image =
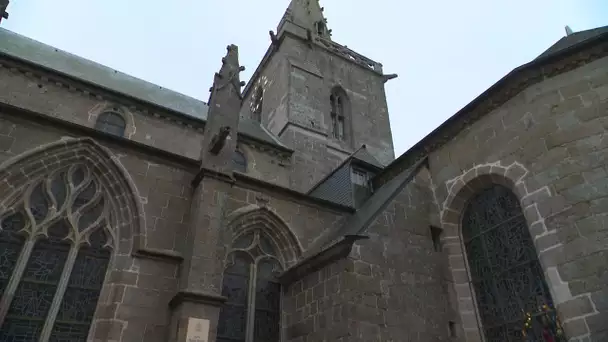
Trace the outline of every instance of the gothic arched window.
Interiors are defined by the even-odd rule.
[[[282,268],[272,241],[261,231],[257,230],[245,233],[235,239],[228,257],[227,266],[224,273],[222,294],[227,300],[220,312],[217,334],[217,342],[278,342],[280,338],[280,300],[281,290],[275,276]]]
[[[550,335],[555,337],[561,335],[561,330],[531,235],[518,199],[512,191],[502,185],[495,185],[479,192],[469,201],[464,212],[462,223],[462,233],[473,287],[475,291],[478,308],[487,342],[521,341],[524,332],[535,341],[545,341],[543,336]]]
[[[232,161],[233,161],[233,165],[235,170],[239,172],[245,173],[247,170],[247,161],[245,155],[240,151],[236,150],[234,153]]]
[[[256,90],[252,100],[251,109],[252,115],[252,119],[257,122],[261,122],[262,120],[263,98],[263,94],[264,92],[262,87],[261,86],[256,89]]]
[[[119,114],[115,112],[109,111],[111,112],[105,112],[99,115],[99,116],[94,127],[99,130],[113,135],[120,136],[124,136],[125,129],[126,123],[123,117]]]
[[[112,237],[110,228],[111,220],[108,201],[104,197],[102,189],[89,168],[83,165],[74,165],[31,183],[10,210],[0,215],[0,341],[86,341],[111,255]]]
[[[330,115],[331,117],[331,134],[333,138],[341,141],[345,141],[349,138],[348,131],[349,102],[345,91],[340,87],[334,87],[330,95],[331,111]]]

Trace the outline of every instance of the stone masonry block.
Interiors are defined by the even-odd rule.
[[[557,308],[560,313],[562,320],[567,320],[578,317],[587,315],[594,312],[594,309],[589,297],[587,296],[579,296],[568,301],[564,303],[559,304]]]
[[[601,312],[607,312],[608,310],[608,287],[605,288],[600,290],[592,293],[591,295],[591,299],[597,310]]]
[[[570,320],[563,323],[563,328],[566,335],[574,337],[581,336],[588,334],[589,332],[587,325],[584,318],[576,318],[571,320]]]
[[[590,332],[595,333],[604,332],[608,330],[608,324],[605,322],[608,322],[608,312],[602,312],[594,315],[589,316],[585,318],[588,327],[590,331]]]
[[[559,239],[558,234],[554,231],[545,234],[537,237],[535,243],[536,247],[539,252],[542,252],[550,248],[557,246],[559,243]]]

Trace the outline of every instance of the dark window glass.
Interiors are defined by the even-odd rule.
[[[495,185],[478,193],[468,204],[463,215],[462,232],[472,279],[484,332],[488,342],[521,341],[525,333],[531,341],[545,341],[544,336],[553,336],[556,341],[562,341],[563,335],[555,312],[554,307],[523,212],[516,196],[508,189],[499,185]]]
[[[0,341],[15,342],[28,342],[46,338],[42,334],[48,336],[50,342],[82,342],[86,341],[102,287],[111,254],[108,244],[109,236],[104,229],[108,224],[104,210],[105,203],[98,186],[87,169],[76,165],[70,167],[70,171],[55,173],[49,178],[31,186],[25,193],[29,195],[14,214],[8,214],[0,221],[0,295],[7,311],[0,310]],[[79,233],[86,234],[77,246],[72,241]],[[58,304],[56,315],[50,314],[53,301]],[[11,298],[7,297],[5,291],[8,287],[15,295]],[[58,290],[62,283],[67,285],[65,292]],[[47,232],[33,236],[32,232]]]
[[[347,104],[347,98],[346,94],[343,89],[339,87],[335,87],[332,91],[330,98],[331,110],[330,114],[331,124],[331,134],[334,139],[341,140],[346,140],[347,136],[346,128]]]
[[[246,342],[247,315],[248,309],[248,296],[251,261],[246,255],[234,255],[233,264],[228,267],[225,271],[223,281],[222,295],[226,297],[227,301],[221,309],[218,326],[218,342],[227,341],[242,342]]]
[[[99,130],[113,135],[120,136],[124,136],[125,129],[126,123],[124,119],[120,114],[112,112],[105,112],[100,114],[98,118],[96,123],[95,128]]]
[[[278,342],[280,338],[280,297],[281,293],[280,284],[276,281],[275,276],[281,267],[275,255],[275,248],[271,239],[260,231],[242,235],[235,240],[233,244],[234,251],[230,254],[229,263],[224,274],[222,295],[229,298],[220,311],[220,319],[218,325],[218,342]]]
[[[236,150],[233,156],[233,163],[235,171],[236,171],[244,173],[247,171],[247,163],[245,155],[241,152]]]

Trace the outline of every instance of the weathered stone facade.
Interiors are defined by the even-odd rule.
[[[603,201],[606,176],[604,137],[608,110],[608,58],[604,57],[531,86],[474,124],[465,132],[432,155],[430,161],[438,207],[438,223],[445,229],[444,242],[447,247],[458,308],[468,341],[479,339],[474,300],[470,290],[459,235],[459,216],[469,196],[490,182],[498,182],[512,188],[520,200],[555,302],[560,313],[566,333],[571,337],[590,337],[586,340],[601,341],[608,339],[608,331],[604,325],[608,318],[604,303],[606,296],[606,228],[602,220],[608,210]],[[473,151],[465,154],[457,151]]]
[[[395,76],[383,74],[381,65],[333,42],[317,1],[293,1],[282,20],[264,59],[241,95],[237,47],[230,46],[215,79],[208,105],[78,58],[78,70],[64,70],[52,60],[72,57],[4,30],[0,34],[9,43],[0,50],[0,247],[17,251],[0,260],[0,339],[15,335],[17,321],[31,323],[32,342],[60,336],[59,326],[77,320],[82,330],[65,341],[188,341],[193,318],[209,320],[208,341],[221,341],[228,333],[241,334],[234,339],[252,342],[254,334],[269,333],[272,341],[487,341],[462,233],[464,212],[475,194],[495,183],[506,187],[516,194],[566,336],[570,341],[608,341],[607,229],[608,201],[605,135],[608,125],[608,35],[601,32],[549,54],[512,73],[395,161],[383,83]],[[22,287],[36,281],[30,260],[61,220],[71,230],[59,244],[70,251],[57,277],[45,280],[53,286],[48,308],[25,313],[15,304],[24,298]],[[237,296],[262,296],[254,285],[236,286],[231,269],[242,255],[253,255],[246,285],[261,282],[259,260],[273,260],[273,280],[263,284],[281,284],[268,301],[278,305],[277,319],[263,324],[257,321],[258,302],[249,303],[243,321],[231,320],[231,332],[222,326],[226,308],[234,308]],[[354,159],[375,171],[352,170],[352,185],[372,187],[368,199],[356,208],[324,199],[323,191],[345,191],[333,185],[314,196],[305,193],[340,165]],[[97,248],[107,252],[107,266],[96,281],[86,314],[69,316],[69,301],[79,284],[70,277],[81,269],[79,252]],[[111,134],[99,124],[107,112],[122,118],[121,134]],[[79,169],[97,190],[78,207],[77,200],[86,188],[76,175]],[[65,194],[62,201],[53,183],[63,176]],[[91,211],[98,219],[82,229],[81,220]],[[25,220],[22,227],[8,221],[19,213]],[[339,101],[331,96],[338,85],[346,96]],[[107,240],[98,246],[92,235],[101,231]],[[233,159],[236,152],[244,156],[244,166]],[[270,326],[269,331],[254,331],[254,326]],[[44,195],[35,198],[37,183]],[[363,149],[369,157],[357,159]]]

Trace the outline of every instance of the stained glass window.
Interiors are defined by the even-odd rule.
[[[221,311],[218,327],[218,342],[278,342],[280,338],[280,286],[274,277],[281,268],[276,255],[274,245],[268,236],[259,231],[255,231],[240,236],[233,242],[233,250],[228,257],[228,265],[224,274],[222,295],[228,298]]]
[[[103,198],[96,180],[85,166],[74,165],[33,184],[25,190],[23,199],[8,213],[1,215],[0,234],[0,341],[13,342],[50,341],[77,342],[86,340],[110,258],[111,241],[106,230],[110,222]]]
[[[115,112],[105,112],[100,114],[96,122],[95,128],[101,131],[114,135],[123,137],[125,131],[126,123],[123,117],[119,114]]]
[[[480,192],[469,201],[463,216],[462,231],[467,257],[481,321],[487,342],[520,341],[544,341],[544,335],[554,336],[555,341],[562,341],[561,328],[556,316],[553,304],[522,209],[516,196],[507,188],[499,185],[495,185]]]

